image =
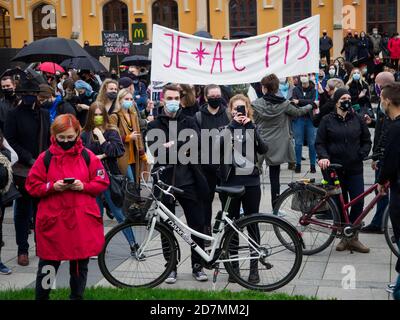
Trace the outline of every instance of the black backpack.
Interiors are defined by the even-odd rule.
[[[44,164],[46,169],[46,173],[48,173],[48,172],[53,155],[48,149],[45,154],[44,160]],[[90,156],[86,148],[84,148],[81,154],[84,159],[87,166],[89,169],[90,163]]]

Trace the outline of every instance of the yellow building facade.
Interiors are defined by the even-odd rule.
[[[0,46],[17,48],[22,47],[25,41],[30,42],[49,35],[75,39],[82,44],[87,41],[92,45],[102,45],[102,30],[116,30],[122,28],[129,31],[131,39],[133,38],[132,25],[136,23],[145,23],[147,34],[147,38],[151,40],[152,24],[157,23],[176,28],[183,32],[192,34],[200,30],[209,31],[215,39],[230,38],[237,31],[249,31],[253,34],[261,34],[280,28],[285,25],[313,15],[321,15],[321,30],[326,29],[329,35],[334,39],[335,49],[340,51],[344,32],[348,29],[371,32],[372,26],[376,25],[382,29],[392,32],[400,29],[400,0],[298,0],[294,1],[276,0],[111,0],[0,0],[1,15],[0,20]]]

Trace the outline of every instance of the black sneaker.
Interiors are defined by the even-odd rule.
[[[260,283],[260,279],[258,269],[259,268],[255,269],[257,268],[252,268],[251,267],[249,276],[248,281],[253,284],[257,284]]]
[[[301,165],[296,165],[295,169],[295,173],[298,174],[302,173],[301,172]]]
[[[312,165],[310,171],[311,174],[316,174],[316,166],[314,165]]]
[[[378,234],[382,234],[385,232],[380,228],[371,224],[367,226],[362,228],[360,231],[361,233]]]

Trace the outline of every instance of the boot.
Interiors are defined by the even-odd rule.
[[[249,282],[253,284],[257,284],[260,283],[260,280],[258,268],[258,261],[256,260],[252,260],[250,263],[250,271],[248,279]]]
[[[357,232],[353,239],[351,239],[348,246],[349,250],[361,253],[369,253],[370,251],[371,250],[360,242],[358,237],[358,233]]]
[[[342,239],[338,245],[336,247],[336,251],[337,251],[341,252],[346,250],[348,247],[348,240],[346,239]]]

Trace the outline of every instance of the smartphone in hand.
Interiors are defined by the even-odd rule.
[[[238,106],[236,110],[238,115],[246,116],[246,107],[243,105],[239,106]]]
[[[75,181],[77,179],[73,178],[66,178],[63,180],[64,184],[67,184],[72,185]]]

